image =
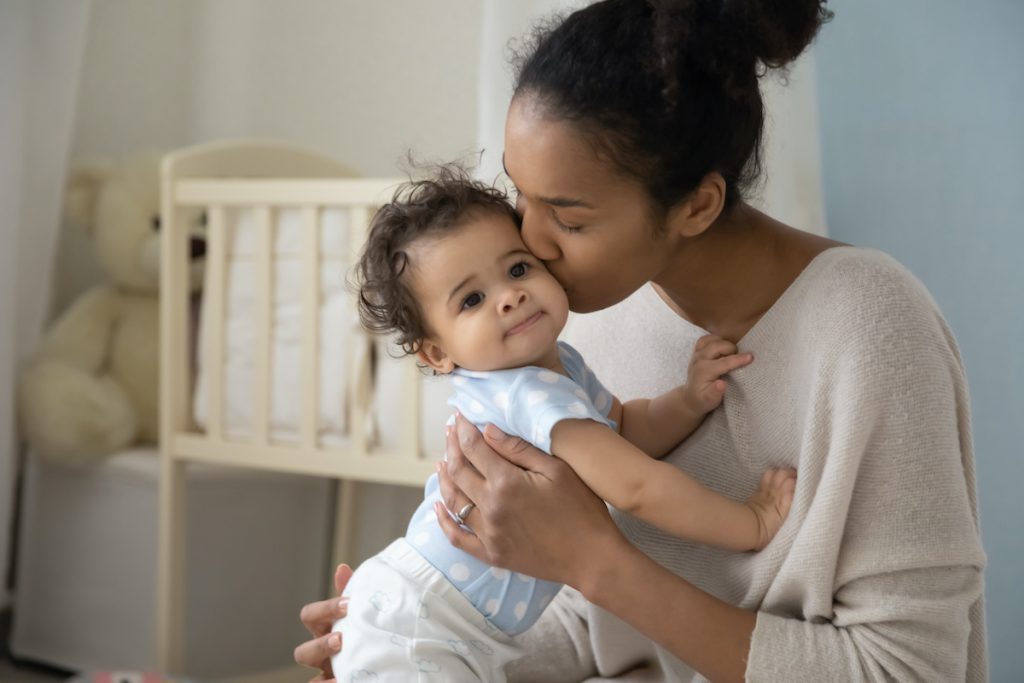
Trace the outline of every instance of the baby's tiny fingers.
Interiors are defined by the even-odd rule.
[[[711,334],[707,334],[699,338],[697,342],[695,343],[694,352],[699,352],[703,350],[706,346],[721,338],[715,335]]]
[[[709,362],[704,370],[711,373],[715,376],[721,376],[727,374],[732,371],[750,364],[753,360],[753,355],[748,353],[742,354],[729,355]]]
[[[795,482],[797,474],[795,469],[789,468],[783,468],[775,471],[775,476],[778,481],[782,482],[791,481]]]

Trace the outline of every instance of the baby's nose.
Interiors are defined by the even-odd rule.
[[[501,300],[501,308],[502,312],[509,312],[513,310],[523,303],[526,299],[526,292],[520,289],[510,289]]]

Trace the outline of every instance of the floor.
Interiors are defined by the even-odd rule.
[[[67,680],[69,676],[67,672],[60,672],[56,670],[22,664],[15,664],[5,657],[0,660],[0,680],[4,683],[55,683]]]
[[[0,611],[0,683],[63,683],[75,674],[67,671],[24,661],[13,661],[7,646],[10,623],[10,611]],[[278,670],[235,677],[210,683],[307,683],[317,672],[296,665]]]
[[[0,683],[55,683],[66,680],[73,674],[70,672],[26,662],[16,662],[12,660],[7,646],[10,627],[10,610],[0,611]]]

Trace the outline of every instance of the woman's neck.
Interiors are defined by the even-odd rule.
[[[740,204],[698,236],[688,239],[662,274],[654,280],[656,291],[679,315],[707,331],[734,342],[742,338],[775,302],[817,254],[841,243],[794,229],[744,204]]]

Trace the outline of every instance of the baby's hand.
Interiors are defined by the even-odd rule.
[[[706,335],[698,340],[689,365],[687,382],[683,389],[684,399],[688,407],[698,415],[706,414],[721,404],[726,388],[726,384],[722,377],[737,368],[745,366],[752,362],[754,356],[750,353],[738,354],[736,346],[730,342],[714,335]]]
[[[796,482],[796,471],[791,469],[766,470],[762,477],[759,488],[745,503],[753,511],[756,521],[756,540],[753,550],[761,550],[771,541],[778,532],[789,513],[792,504]]]

